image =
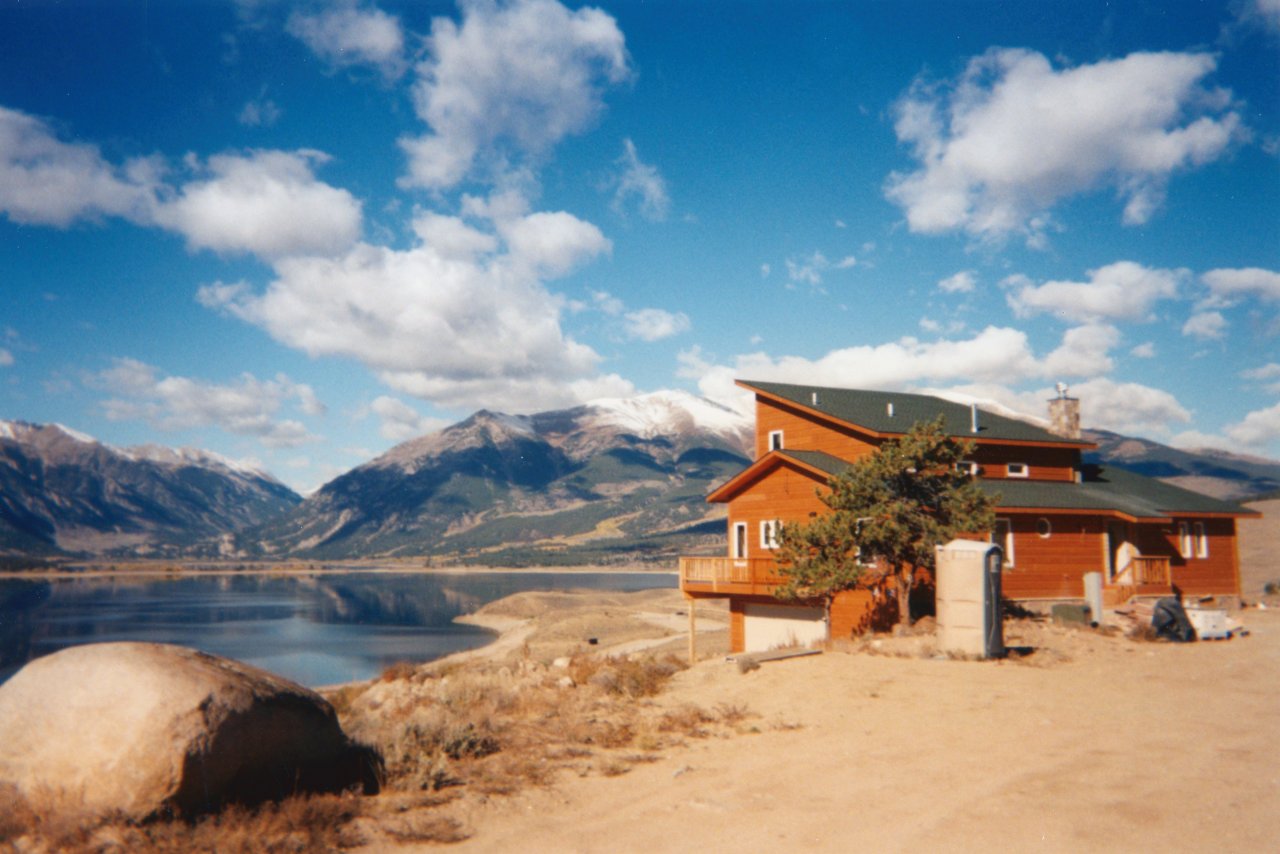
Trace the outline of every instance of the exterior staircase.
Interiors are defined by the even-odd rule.
[[[1139,599],[1154,599],[1174,595],[1169,557],[1136,555],[1115,577],[1112,583],[1103,587],[1103,605],[1109,607],[1118,607]]]

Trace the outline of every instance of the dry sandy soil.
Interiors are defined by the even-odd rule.
[[[1273,607],[1241,612],[1248,634],[1225,641],[1173,645],[1024,620],[1007,623],[1006,643],[1023,651],[1004,661],[961,661],[930,655],[930,637],[876,638],[814,656],[769,662],[745,673],[723,656],[723,615],[699,612],[699,625],[714,630],[699,641],[707,658],[676,676],[666,692],[646,702],[674,710],[688,705],[749,710],[739,727],[663,750],[659,759],[614,777],[561,775],[548,787],[527,788],[509,798],[459,799],[450,811],[470,836],[455,847],[464,851],[783,851],[798,850],[1275,851],[1280,839],[1280,599],[1267,597]],[[486,619],[520,627],[524,655],[550,655],[589,634],[606,646],[634,642],[646,634],[642,613],[667,613],[678,603],[652,593],[649,602],[615,602],[610,615],[583,610],[567,622],[558,618],[570,601],[532,600],[498,605]],[[1245,599],[1257,602],[1264,582],[1280,578],[1274,558],[1280,502],[1269,502],[1267,519],[1241,525]],[[665,643],[682,650],[683,636],[672,635]]]

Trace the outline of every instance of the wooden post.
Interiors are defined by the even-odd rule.
[[[697,660],[696,653],[696,599],[691,598],[687,599],[688,607],[688,659],[691,666],[695,664]]]

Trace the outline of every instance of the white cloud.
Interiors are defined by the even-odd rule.
[[[650,220],[661,221],[666,218],[670,203],[666,182],[657,168],[640,160],[633,142],[630,138],[624,140],[624,152],[617,162],[623,169],[617,180],[617,187],[612,204],[615,211],[622,211],[630,198],[636,197],[641,215]]]
[[[18,111],[0,107],[0,210],[16,223],[67,227],[77,220],[105,216],[118,216],[138,222],[148,221],[160,177],[156,160],[137,159],[119,169],[105,161],[96,147],[86,144],[61,142],[42,120]]]
[[[692,326],[689,318],[683,313],[654,308],[647,308],[626,313],[625,328],[629,337],[649,342],[665,339],[689,330]]]
[[[378,68],[389,81],[398,77],[405,71],[404,48],[404,35],[398,18],[375,8],[359,9],[353,0],[339,3],[317,14],[311,15],[296,11],[287,20],[286,31],[304,43],[319,57],[335,67],[369,65]]]
[[[378,396],[369,407],[381,420],[379,432],[382,437],[393,441],[402,442],[441,429],[447,425],[446,421],[421,415],[413,408],[399,399],[387,396]]]
[[[772,269],[770,264],[766,263],[762,263],[760,269],[762,279],[763,278],[767,278],[770,274]]]
[[[1267,391],[1274,394],[1280,394],[1280,363],[1272,362],[1258,368],[1242,371],[1240,375],[1243,378],[1260,382]]]
[[[1213,447],[1234,452],[1274,453],[1280,445],[1280,402],[1270,407],[1250,412],[1240,421],[1226,426],[1220,435],[1207,434],[1197,431],[1189,431],[1174,437],[1171,444],[1185,448]]]
[[[103,412],[109,420],[143,420],[160,430],[177,430],[211,426],[236,434],[255,437],[268,447],[294,447],[316,439],[301,422],[293,419],[277,419],[276,415],[284,404],[290,401],[303,413],[314,416],[322,415],[325,409],[309,386],[293,382],[281,373],[271,380],[260,380],[247,372],[232,384],[220,385],[178,376],[161,376],[156,368],[134,359],[121,358],[114,360],[112,367],[88,378],[89,385],[117,396],[102,402]]]
[[[1231,305],[1243,298],[1254,297],[1269,302],[1280,302],[1280,272],[1257,268],[1243,268],[1239,269],[1215,269],[1202,274],[1201,280],[1209,289],[1215,305]]]
[[[210,249],[219,252],[251,252],[268,259],[293,254],[335,254],[346,250],[360,235],[362,218],[361,205],[350,193],[315,179],[311,165],[328,159],[318,152],[253,151],[246,155],[218,155],[210,157],[205,168],[209,178],[188,182],[175,197],[156,208],[156,222],[185,236],[191,248]]]
[[[1136,358],[1150,359],[1156,357],[1156,349],[1153,342],[1145,342],[1132,348],[1129,354]]]
[[[429,57],[417,66],[414,97],[417,114],[431,127],[428,135],[400,140],[409,158],[408,185],[440,190],[455,186],[478,165],[498,176],[526,157],[536,160],[560,139],[588,128],[601,110],[604,87],[624,81],[630,73],[624,38],[614,19],[597,8],[587,7],[571,11],[553,0],[516,0],[508,3],[476,2],[463,3],[461,24],[446,18],[434,18],[428,43]]]
[[[1238,114],[1230,110],[1230,92],[1207,89],[1201,81],[1216,69],[1216,58],[1208,54],[1142,53],[1056,71],[1045,56],[1028,50],[993,48],[972,60],[956,81],[935,85],[919,79],[895,106],[895,130],[900,141],[909,144],[921,167],[914,172],[890,174],[885,195],[903,208],[912,232],[937,233],[959,230],[977,238],[998,240],[1019,232],[1035,245],[1043,245],[1049,210],[1061,199],[1110,186],[1125,201],[1124,223],[1142,224],[1162,202],[1166,183],[1173,173],[1217,159],[1243,130]]]
[[[417,218],[418,244],[402,251],[360,243],[337,257],[290,257],[274,261],[276,277],[261,294],[241,284],[216,283],[201,289],[200,300],[263,328],[276,340],[314,356],[344,356],[358,359],[393,389],[453,408],[486,406],[518,411],[582,402],[579,393],[616,395],[632,387],[622,379],[597,375],[598,353],[564,334],[559,322],[565,302],[545,289],[544,279],[567,273],[608,250],[609,245],[596,228],[563,212],[520,214],[521,200],[496,196],[484,203],[473,199],[467,210],[480,214],[469,221],[432,214]]]
[[[1114,365],[1108,353],[1120,343],[1121,337],[1119,330],[1112,326],[1104,324],[1092,324],[1070,329],[1064,333],[1061,345],[1047,356],[1044,362],[1043,373],[1048,376],[1063,377],[1096,376],[1110,371]]]
[[[799,284],[807,284],[816,290],[821,290],[821,285],[825,274],[833,269],[840,270],[850,269],[856,266],[858,260],[852,255],[845,256],[838,261],[832,262],[820,251],[816,251],[806,257],[787,259],[785,263],[788,273],[789,288]]]
[[[274,125],[282,115],[282,111],[273,100],[264,97],[246,102],[238,115],[237,119],[240,124],[251,127],[269,127]]]
[[[0,367],[9,367],[15,364],[15,359],[11,352],[5,348],[0,348]]]
[[[968,293],[974,291],[976,284],[976,277],[972,271],[961,271],[939,281],[938,288],[945,293]]]
[[[1191,337],[1201,340],[1218,340],[1223,338],[1229,325],[1226,319],[1220,312],[1213,311],[1195,313],[1186,322],[1182,328],[1182,334]]]
[[[1274,33],[1280,33],[1280,0],[1246,0],[1240,7],[1239,17],[1242,22],[1248,23],[1255,22]]]
[[[1151,320],[1153,306],[1158,300],[1176,298],[1180,286],[1189,276],[1188,270],[1148,268],[1131,261],[1120,261],[1088,272],[1087,282],[1050,281],[1037,286],[1024,276],[1012,276],[1000,284],[1008,289],[1007,302],[1020,318],[1040,313],[1052,313],[1062,318],[1079,322],[1088,322],[1104,319],[1139,321]]]

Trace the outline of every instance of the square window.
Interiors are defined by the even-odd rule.
[[[1029,477],[1029,465],[1022,463],[1008,463],[1006,466],[1006,476],[1010,478],[1025,478]]]

